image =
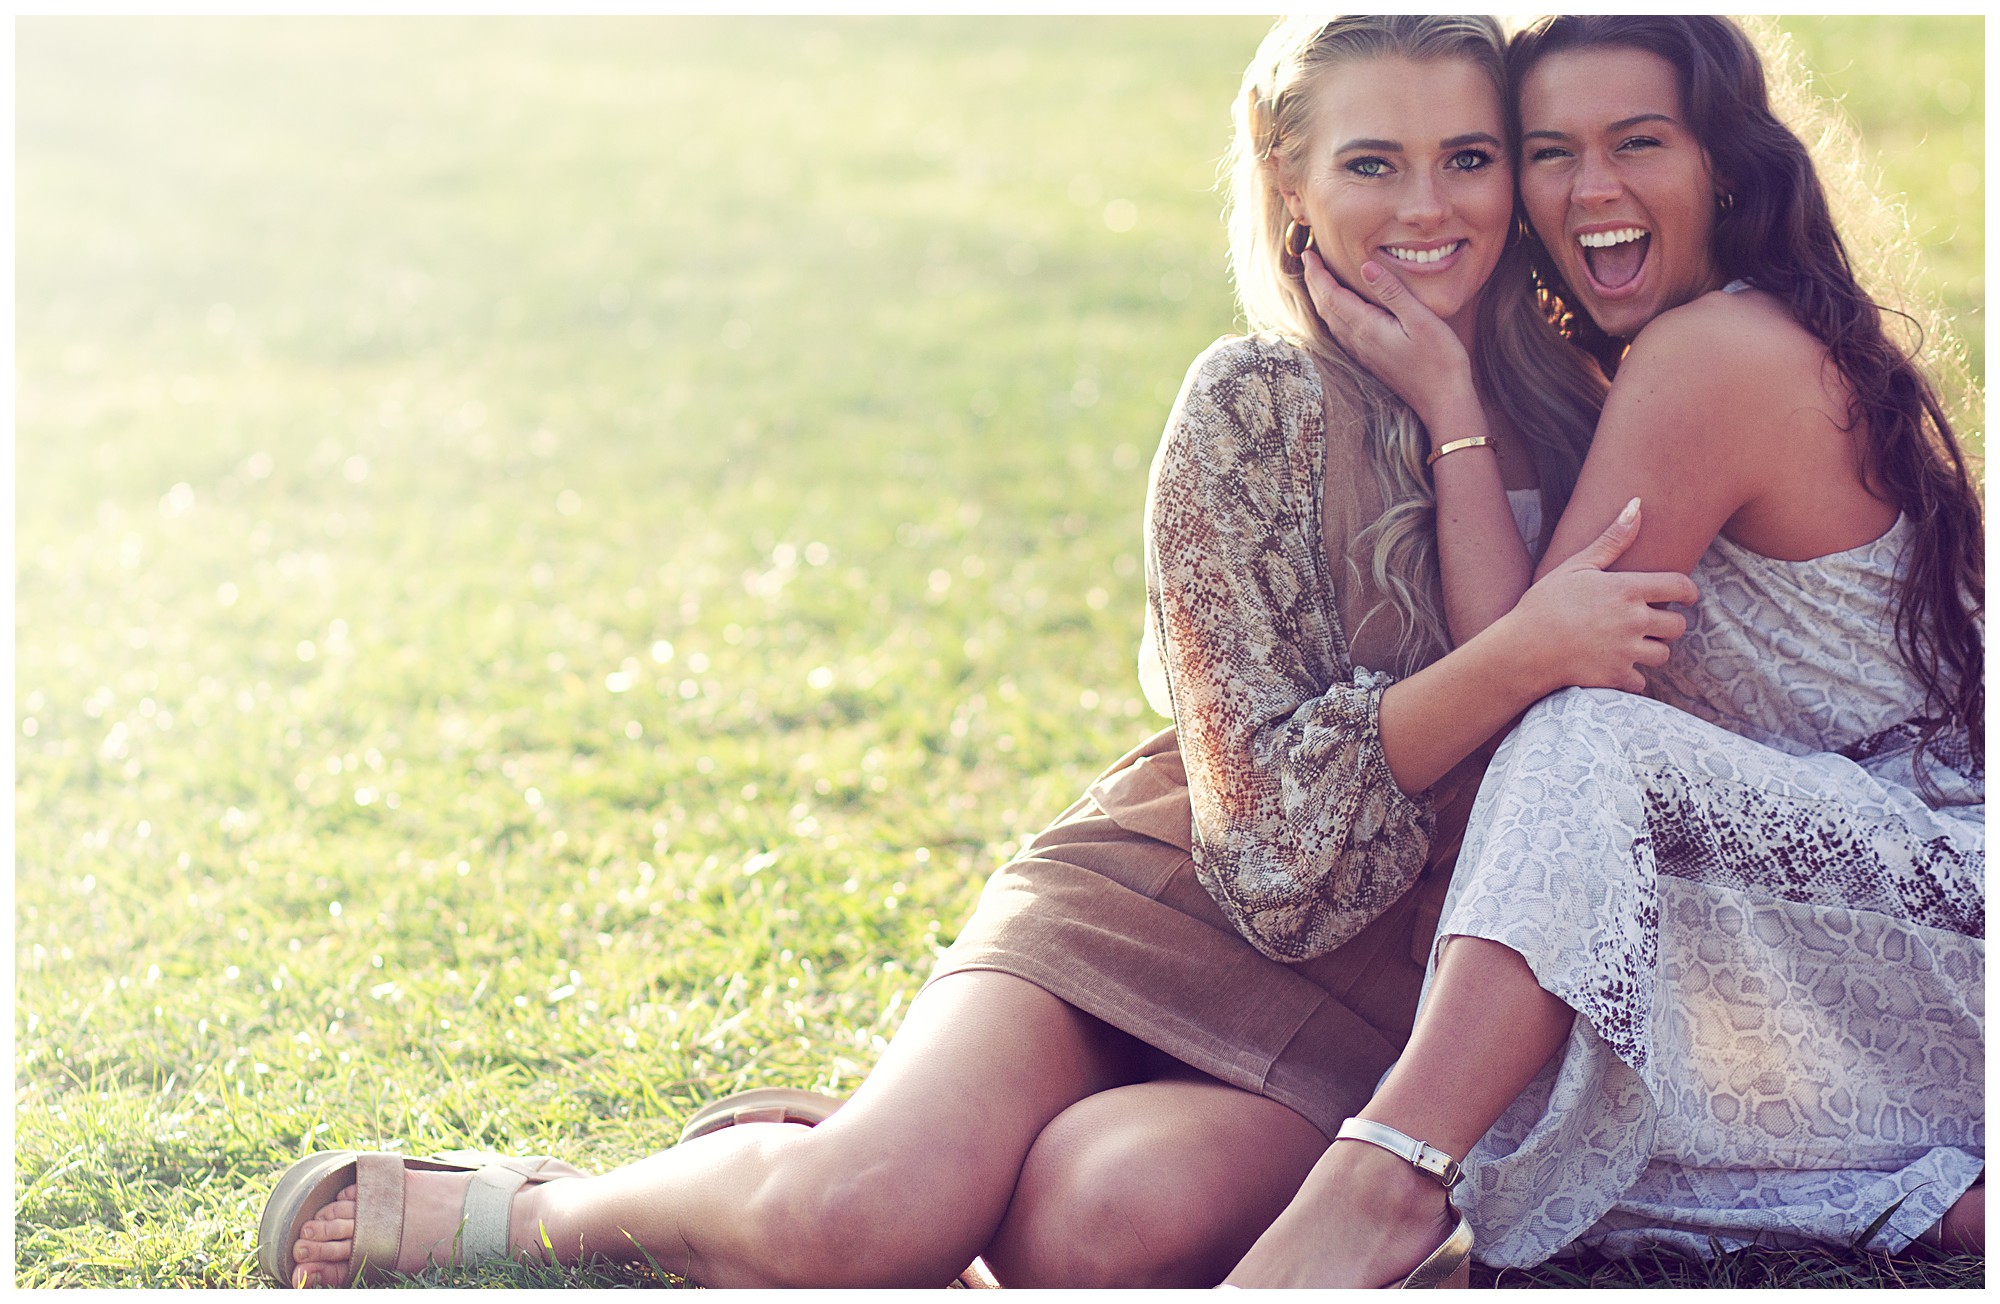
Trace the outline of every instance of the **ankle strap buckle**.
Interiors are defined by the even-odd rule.
[[[1435,1179],[1449,1192],[1462,1180],[1463,1173],[1459,1161],[1444,1151],[1385,1125],[1356,1117],[1350,1117],[1341,1124],[1334,1139],[1363,1141],[1389,1151]]]

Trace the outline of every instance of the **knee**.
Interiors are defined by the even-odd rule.
[[[1210,1286],[1206,1227],[1213,1218],[1203,1191],[1161,1169],[1156,1145],[1118,1129],[1102,1130],[1065,1113],[1050,1123],[1031,1149],[1002,1227],[983,1257],[1007,1287],[1072,1288]]]

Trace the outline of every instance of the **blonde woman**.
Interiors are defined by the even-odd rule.
[[[1514,616],[1447,656],[1422,430],[1408,408],[1345,356],[1318,324],[1300,278],[1307,247],[1349,272],[1370,256],[1408,266],[1414,291],[1480,358],[1483,391],[1509,422],[1500,457],[1525,538],[1538,543],[1572,486],[1603,384],[1535,312],[1515,223],[1498,28],[1488,19],[1427,16],[1282,23],[1245,75],[1228,180],[1232,262],[1252,336],[1222,340],[1194,363],[1154,463],[1147,519],[1150,679],[1177,723],[1136,747],[994,878],[873,1072],[845,1104],[771,1092],[719,1106],[683,1145],[598,1177],[518,1164],[427,1168],[392,1157],[330,1153],[303,1160],[278,1183],[260,1229],[263,1265],[291,1285],[342,1285],[483,1256],[644,1256],[703,1285],[941,1286],[977,1255],[1006,1286],[1214,1285],[1278,1212],[1405,1042],[1442,882],[1488,738],[1530,701],[1563,684],[1626,685],[1663,656],[1681,621],[1646,604],[1691,597],[1685,577],[1606,576],[1631,521],[1537,586]]]

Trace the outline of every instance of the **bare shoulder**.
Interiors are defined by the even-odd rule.
[[[1781,300],[1752,288],[1738,293],[1711,292],[1657,316],[1632,342],[1619,369],[1618,381],[1671,385],[1685,397],[1720,399],[1736,404],[1795,403],[1801,390],[1819,387],[1827,354],[1824,345],[1793,318]]]

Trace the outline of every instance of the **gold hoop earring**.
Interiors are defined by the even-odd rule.
[[[1718,213],[1727,213],[1733,210],[1735,203],[1735,197],[1733,192],[1727,192],[1717,196],[1716,205]]]
[[[1289,224],[1284,234],[1283,243],[1285,253],[1295,261],[1301,260],[1304,253],[1314,248],[1314,237],[1311,227],[1294,219]],[[1304,232],[1303,241],[1297,236],[1300,231]]]

